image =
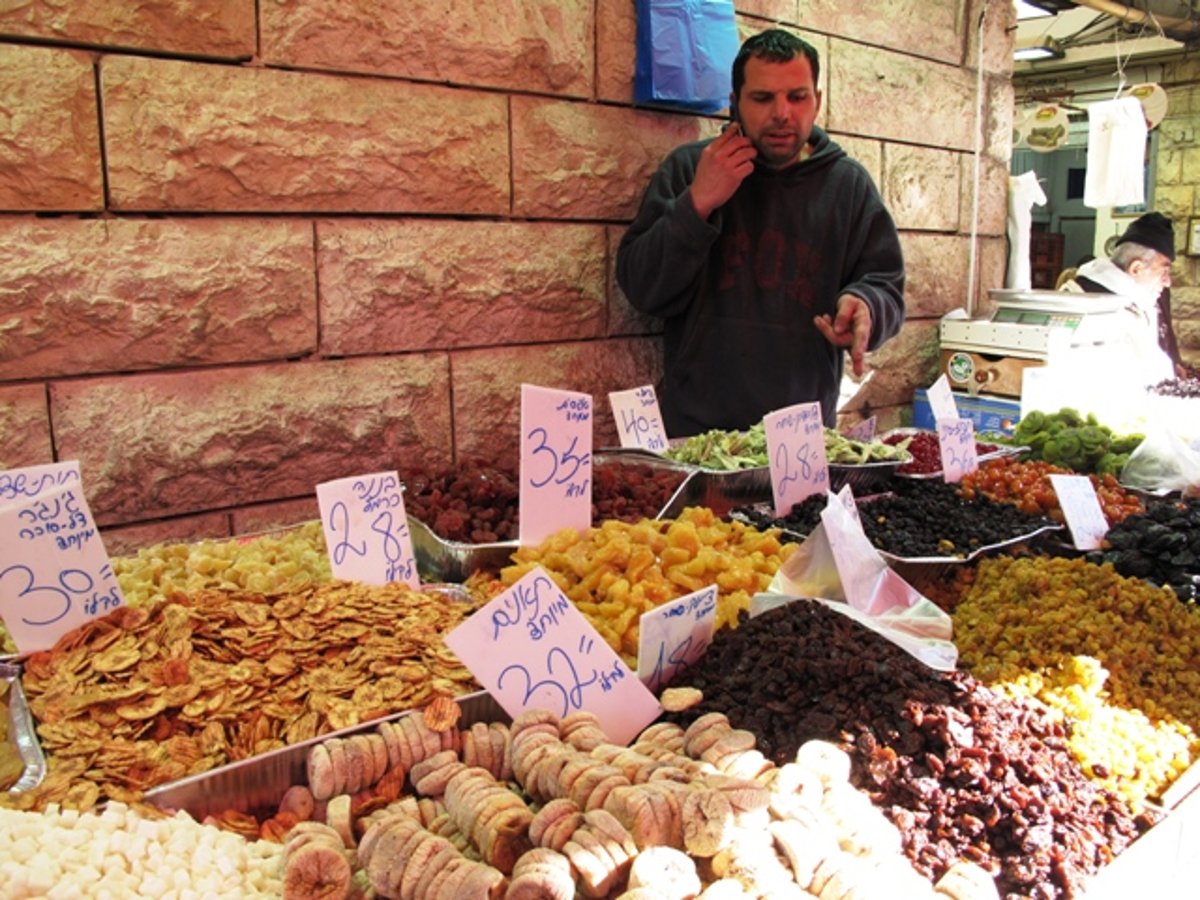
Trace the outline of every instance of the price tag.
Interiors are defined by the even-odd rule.
[[[700,658],[712,639],[716,614],[717,586],[711,585],[677,600],[669,602],[643,614],[639,621],[638,677],[640,681],[656,694]]]
[[[528,708],[545,708],[562,717],[575,710],[588,710],[598,717],[601,727],[613,742],[625,745],[662,711],[657,700],[556,585],[543,568],[535,568],[444,637],[446,643],[511,717]]]
[[[960,416],[946,376],[942,374],[927,390],[927,398],[935,421],[943,419],[955,419]]]
[[[1093,484],[1087,476],[1079,475],[1051,474],[1049,477],[1073,540],[1075,548],[1082,550],[1098,549],[1109,528]]]
[[[846,430],[844,436],[854,440],[869,441],[873,439],[876,433],[877,421],[877,417],[873,415],[866,419],[860,421]]]
[[[609,393],[609,399],[617,427],[620,446],[624,448],[639,448],[658,453],[664,452],[667,448],[667,441],[655,392],[653,386],[647,385],[633,389]]]
[[[9,471],[0,486],[0,614],[21,654],[49,648],[64,634],[124,604],[124,599],[81,487],[77,462]]]
[[[829,480],[824,434],[824,426],[819,402],[800,404],[768,414],[763,418],[776,515],[780,517],[786,516],[795,504],[814,494],[828,490]]]
[[[374,585],[402,581],[415,589],[420,586],[403,499],[401,482],[396,471],[340,479],[320,484],[316,488],[325,541],[334,578]]]
[[[944,481],[948,483],[957,483],[967,474],[975,471],[978,467],[973,423],[969,418],[938,419],[937,426]]]
[[[521,436],[519,507],[519,536],[521,545],[535,545],[562,528],[573,528],[583,533],[591,524],[591,460],[593,423],[591,395],[550,389],[524,384],[521,388]]]

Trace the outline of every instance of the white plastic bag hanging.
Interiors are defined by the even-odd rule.
[[[1031,255],[1032,205],[1046,205],[1048,199],[1033,170],[1009,178],[1007,231],[1010,248],[1005,284],[1007,289],[1026,290],[1031,288],[1032,276]]]
[[[1089,119],[1089,137],[1084,192],[1084,205],[1094,208],[1145,203],[1145,149],[1148,130],[1142,105],[1135,97],[1130,96],[1091,104],[1088,109]]]

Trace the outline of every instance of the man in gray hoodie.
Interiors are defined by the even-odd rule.
[[[637,215],[618,246],[617,279],[635,309],[664,318],[665,371],[661,402],[668,437],[688,436],[708,429],[745,430],[768,412],[802,402],[820,401],[825,424],[834,426],[845,351],[849,351],[855,374],[863,374],[865,354],[896,334],[904,322],[904,264],[896,227],[866,169],[850,158],[815,122],[821,103],[818,51],[788,32],[773,28],[745,40],[732,66],[731,124],[716,138],[680,146],[668,156],[650,182]]]

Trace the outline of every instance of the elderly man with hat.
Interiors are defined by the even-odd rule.
[[[1188,375],[1190,370],[1181,362],[1170,313],[1171,266],[1175,258],[1175,238],[1171,220],[1160,212],[1150,212],[1135,219],[1118,239],[1109,259],[1094,259],[1080,266],[1072,279],[1061,286],[1062,291],[1117,294],[1130,300],[1128,309],[1144,327],[1138,331],[1154,336],[1165,358],[1159,366],[1156,361],[1151,370],[1165,378]]]

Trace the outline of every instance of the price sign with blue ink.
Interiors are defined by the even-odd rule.
[[[325,539],[334,578],[374,585],[402,581],[415,588],[420,586],[403,499],[401,482],[396,472],[392,471],[341,479],[317,485],[317,493]]]
[[[957,418],[955,419],[938,419],[937,426],[944,481],[948,483],[957,483],[965,475],[975,471],[978,467],[974,429],[971,419]]]
[[[521,429],[519,507],[519,542],[523,545],[535,545],[561,529],[570,528],[583,532],[591,525],[593,415],[591,395],[564,391],[523,384],[521,388]]]
[[[664,453],[668,446],[659,406],[653,386],[647,385],[632,389],[608,394],[617,428],[620,446],[624,448],[638,448],[657,453]]]
[[[1109,528],[1094,486],[1090,478],[1084,475],[1051,474],[1049,477],[1076,549],[1091,550],[1099,548]]]
[[[800,404],[767,414],[763,417],[776,516],[786,516],[795,504],[814,494],[826,492],[829,486],[828,464],[825,447],[824,428],[819,402]]]
[[[658,701],[557,586],[545,570],[538,566],[444,637],[445,642],[511,717],[531,708],[546,708],[561,716],[583,709],[596,715],[603,730],[614,743],[625,745],[662,712]]]
[[[845,437],[855,440],[868,441],[872,440],[876,434],[877,422],[877,417],[873,415],[852,425],[843,433]]]
[[[671,601],[643,614],[639,620],[638,678],[656,695],[685,670],[699,660],[711,642],[716,618],[717,586],[711,585],[677,600]]]
[[[77,463],[6,473],[0,503],[0,614],[20,653],[50,648],[64,634],[124,604],[124,599],[80,484]]]

